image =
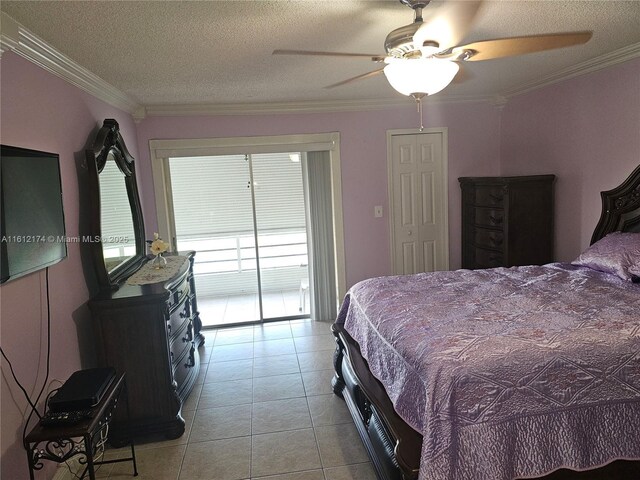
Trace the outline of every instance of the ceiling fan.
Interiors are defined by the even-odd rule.
[[[473,42],[465,45],[457,45],[466,36],[481,5],[482,0],[464,1],[448,1],[438,8],[433,9],[433,14],[423,19],[423,10],[432,0],[398,0],[414,10],[414,23],[390,31],[385,41],[386,55],[281,49],[272,51],[274,55],[298,55],[352,57],[368,57],[376,63],[385,63],[383,67],[325,87],[332,88],[383,73],[393,88],[402,94],[414,97],[421,109],[420,98],[435,94],[450,84],[459,72],[461,62],[488,60],[583,44],[591,38],[592,32],[574,32],[505,38]]]

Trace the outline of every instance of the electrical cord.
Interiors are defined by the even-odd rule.
[[[22,435],[23,443],[24,444],[27,433],[27,428],[34,413],[40,420],[42,417],[38,410],[37,405],[40,400],[49,380],[50,370],[51,340],[51,312],[50,303],[49,280],[49,266],[45,268],[46,289],[47,319],[47,346],[46,369],[45,379],[41,388],[35,401],[32,401],[23,385],[19,381],[16,376],[12,365],[1,346],[0,351],[3,357],[9,366],[13,378],[25,397],[31,409],[31,410],[25,422]],[[51,394],[51,392],[47,397],[47,399]]]
[[[45,268],[46,290],[47,320],[47,346],[46,369],[45,379],[38,395],[34,403],[37,405],[47,385],[50,373],[51,336],[51,314],[50,303],[49,280],[49,267]],[[34,412],[32,409],[25,423],[23,430],[23,442],[26,437],[28,425]]]
[[[59,387],[50,391],[47,395],[44,403],[45,407],[45,409],[48,404],[50,397],[54,394],[59,391],[61,387]]]
[[[10,369],[10,371],[15,382],[21,390],[25,398],[34,412],[38,415],[39,418],[42,418],[36,407],[31,400],[28,394],[24,388],[18,380],[16,376],[12,365],[10,361],[3,350],[0,346],[0,352],[7,363]]]

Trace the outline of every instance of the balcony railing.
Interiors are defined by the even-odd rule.
[[[238,273],[256,270],[257,266],[255,242],[255,238],[252,232],[241,232],[223,235],[213,235],[209,237],[189,238],[177,238],[178,250],[194,250],[198,253],[195,257],[194,274],[202,275]],[[262,270],[277,269],[306,266],[308,262],[306,231],[284,231],[259,233],[258,238],[260,266]]]

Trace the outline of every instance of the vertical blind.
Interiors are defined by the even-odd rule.
[[[308,212],[308,229],[310,233],[310,254],[311,318],[318,321],[334,321],[337,313],[336,277],[333,235],[333,210],[332,206],[330,156],[329,151],[307,152],[304,160],[305,180],[304,184],[307,190]]]

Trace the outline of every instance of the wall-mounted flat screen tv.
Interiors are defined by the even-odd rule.
[[[20,277],[52,265],[65,258],[67,254],[59,158],[57,154],[1,145],[0,164],[0,283]]]

